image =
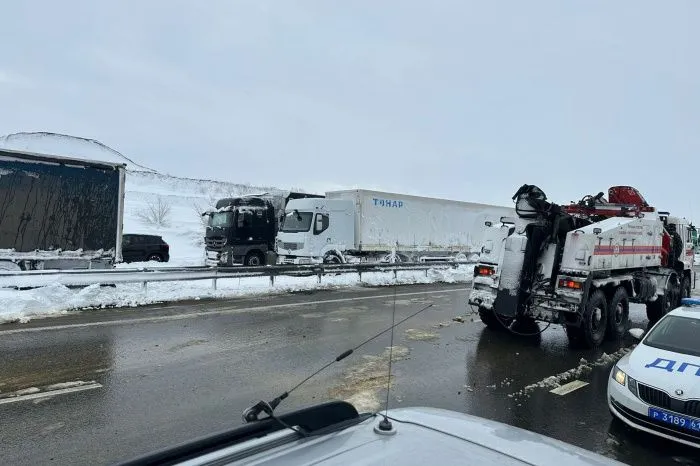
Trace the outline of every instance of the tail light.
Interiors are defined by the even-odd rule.
[[[475,266],[474,271],[474,276],[491,276],[495,274],[495,271],[493,267],[485,266]]]
[[[559,288],[565,288],[577,290],[581,290],[583,286],[583,283],[578,281],[572,280],[568,278],[562,278],[564,279],[559,279]]]

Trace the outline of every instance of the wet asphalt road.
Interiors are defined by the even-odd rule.
[[[168,304],[140,308],[94,311],[0,327],[0,393],[69,382],[95,382],[91,389],[0,405],[0,456],[2,464],[107,464],[239,424],[241,412],[262,397],[269,401],[339,354],[390,325],[395,292],[397,321],[431,302],[434,306],[397,328],[390,406],[420,405],[452,409],[501,421],[551,436],[633,465],[700,464],[697,451],[632,432],[612,421],[605,402],[605,391],[611,364],[601,359],[603,352],[610,354],[633,342],[609,344],[597,351],[569,350],[563,329],[554,325],[538,338],[519,338],[490,331],[463,307],[468,290],[462,285],[418,285],[393,288],[365,288],[290,294],[260,298]],[[388,333],[302,386],[277,409],[281,412],[334,397],[349,399],[364,409],[377,409],[385,395]],[[581,365],[581,358],[594,363],[577,378],[590,384],[564,396],[554,395],[546,388],[523,388]],[[643,306],[632,306],[633,326],[647,325]]]

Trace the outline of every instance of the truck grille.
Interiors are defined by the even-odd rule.
[[[685,401],[674,398],[670,396],[664,391],[638,383],[638,392],[640,399],[651,405],[667,409],[671,411],[696,417],[700,417],[700,400],[691,400]]]
[[[685,402],[685,413],[691,416],[700,417],[700,400],[690,400]]]
[[[303,249],[304,245],[304,243],[284,242],[279,243],[279,245],[280,249],[290,250],[294,250]]]
[[[227,243],[226,238],[205,238],[205,243],[207,248],[215,250],[222,249],[226,244]]]

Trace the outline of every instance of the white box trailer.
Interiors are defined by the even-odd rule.
[[[325,199],[306,199],[290,201],[286,208],[285,220],[277,237],[276,248],[281,263],[345,262],[356,260],[386,260],[415,261],[442,260],[470,260],[479,252],[487,222],[498,222],[501,217],[515,215],[512,208],[484,204],[357,189],[327,192]]]

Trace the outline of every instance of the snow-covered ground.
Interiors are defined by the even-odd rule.
[[[17,321],[25,322],[33,318],[61,315],[77,309],[98,309],[110,306],[131,307],[160,302],[190,299],[234,297],[305,290],[358,286],[386,286],[394,284],[408,284],[445,282],[450,283],[471,281],[474,266],[465,265],[454,269],[431,269],[426,271],[399,271],[395,280],[392,272],[363,273],[361,282],[357,274],[332,275],[324,276],[320,285],[315,277],[276,277],[274,286],[270,285],[269,277],[256,277],[236,279],[218,279],[217,290],[213,289],[211,280],[149,283],[145,290],[138,284],[126,284],[113,287],[103,287],[95,285],[80,289],[71,289],[56,283],[40,288],[20,291],[0,288],[0,323]]]

